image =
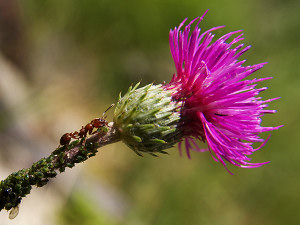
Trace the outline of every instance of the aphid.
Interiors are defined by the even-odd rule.
[[[18,198],[17,203],[18,201],[18,204],[10,210],[9,217],[9,219],[13,219],[18,215],[21,201],[21,198]]]
[[[12,188],[10,187],[8,188],[3,190],[2,193],[3,196],[6,197],[10,196],[12,192]]]
[[[215,115],[220,116],[228,116],[226,114],[214,113]]]
[[[10,211],[9,215],[9,219],[13,219],[18,215],[19,211],[20,204],[16,205],[18,206],[12,208]]]

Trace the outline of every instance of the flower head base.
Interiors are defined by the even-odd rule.
[[[203,142],[207,142],[208,148],[216,161],[220,161],[225,167],[225,160],[235,165],[243,167],[257,167],[266,163],[250,163],[250,158],[246,157],[260,148],[254,149],[252,145],[255,141],[264,143],[266,142],[257,135],[260,133],[280,128],[278,127],[264,127],[260,126],[262,116],[267,113],[275,113],[275,110],[265,110],[267,102],[273,101],[274,99],[263,101],[257,95],[268,88],[255,89],[256,83],[271,78],[266,78],[247,80],[244,79],[262,67],[265,63],[249,66],[243,66],[245,60],[238,61],[239,57],[251,47],[242,45],[233,46],[243,39],[241,31],[230,32],[212,43],[213,36],[210,32],[223,27],[215,27],[201,34],[198,25],[204,16],[195,19],[191,22],[181,31],[186,19],[180,24],[179,28],[170,31],[170,46],[173,59],[175,63],[176,71],[170,83],[167,85],[168,89],[174,91],[172,96],[174,101],[184,101],[181,112],[182,124],[181,130],[185,133],[186,148],[188,155],[191,149],[201,151],[193,139],[198,139]],[[190,35],[191,25],[197,21],[197,23]],[[233,37],[233,41],[227,42],[230,37]]]
[[[139,155],[143,152],[146,152],[155,155],[155,153],[167,153],[162,150],[171,147],[180,141],[183,135],[183,133],[179,130],[181,102],[172,101],[172,90],[166,90],[160,85],[153,85],[151,84],[141,88],[137,89],[138,83],[134,88],[130,87],[127,93],[122,97],[120,96],[114,114],[114,123],[120,133],[122,141],[124,142]]]

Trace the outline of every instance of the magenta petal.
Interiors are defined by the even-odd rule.
[[[212,32],[223,27],[218,27],[212,28],[205,32],[201,33],[198,26],[206,13],[199,18],[194,19],[187,25],[183,27],[186,19],[182,22],[178,28],[170,31],[170,47],[172,56],[176,67],[176,71],[170,83],[165,86],[168,89],[175,90],[172,96],[174,101],[183,101],[183,106],[181,111],[182,123],[180,127],[185,135],[184,139],[187,156],[190,158],[190,151],[193,150],[199,152],[203,151],[194,140],[198,139],[207,143],[208,149],[215,160],[220,162],[226,167],[226,161],[239,167],[250,168],[258,167],[267,163],[250,163],[248,156],[265,145],[269,138],[269,136],[265,141],[258,136],[261,133],[277,129],[281,126],[273,127],[261,127],[261,118],[264,114],[275,113],[275,110],[266,110],[267,103],[277,99],[262,100],[258,96],[260,92],[267,89],[266,87],[255,89],[256,83],[272,78],[253,78],[244,80],[262,67],[267,63],[262,63],[250,66],[243,66],[246,60],[237,60],[252,46],[245,46],[238,43],[244,39],[241,29],[224,35],[215,41],[213,41],[214,35]],[[251,146],[256,142],[262,142],[261,146],[255,149]],[[191,27],[196,22],[197,24],[191,32]],[[179,150],[181,151],[181,142]]]

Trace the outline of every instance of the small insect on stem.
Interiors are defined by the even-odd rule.
[[[215,115],[220,116],[228,116],[226,114],[214,113]]]
[[[9,219],[13,219],[16,218],[19,212],[20,205],[21,201],[21,198],[20,198],[16,201],[18,201],[18,204],[10,210],[9,217]]]
[[[99,129],[100,128],[108,125],[108,122],[104,119],[106,118],[105,113],[115,105],[113,104],[107,108],[102,115],[102,117],[93,119],[92,121],[84,126],[78,131],[67,133],[63,134],[60,139],[60,145],[64,146],[68,146],[70,143],[72,139],[79,139],[83,137],[84,141],[87,136],[88,133],[89,135],[97,133]],[[95,131],[93,130],[96,129]]]

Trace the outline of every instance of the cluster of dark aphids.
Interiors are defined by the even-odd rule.
[[[49,179],[55,177],[58,173],[55,171],[63,172],[66,167],[72,168],[75,163],[79,163],[95,155],[97,151],[96,147],[97,143],[85,143],[87,135],[91,135],[96,133],[104,135],[107,131],[108,122],[105,119],[104,114],[114,105],[111,105],[103,114],[102,118],[96,118],[84,126],[78,131],[66,133],[60,137],[60,144],[62,147],[57,148],[48,158],[44,158],[33,164],[31,168],[21,170],[10,175],[4,180],[0,182],[0,211],[3,209],[10,210],[9,217],[10,219],[14,219],[18,215],[19,207],[23,197],[30,193],[32,186],[42,187],[48,183]],[[71,148],[79,142],[80,138],[82,142],[80,153],[69,162],[65,160],[66,154],[65,150]],[[71,143],[72,138],[76,140]]]
[[[0,211],[3,209],[7,210],[11,210],[9,216],[10,220],[16,217],[18,213],[19,206],[23,197],[30,193],[32,185],[35,185],[39,187],[43,186],[49,181],[48,178],[54,177],[58,174],[53,170],[51,161],[53,157],[51,156],[47,158],[44,158],[33,164],[31,168],[21,170],[17,172],[13,173],[5,180],[0,182]]]

